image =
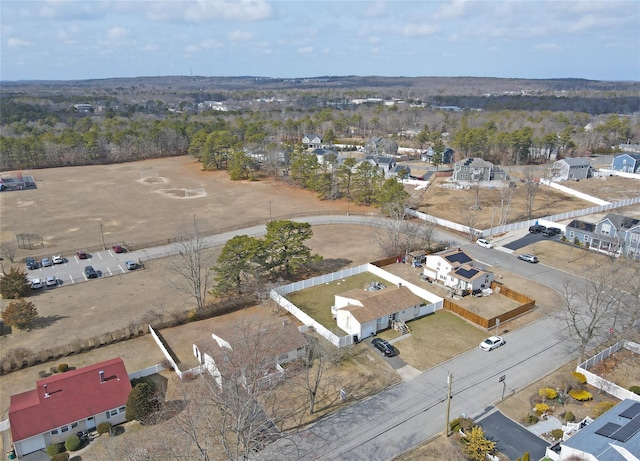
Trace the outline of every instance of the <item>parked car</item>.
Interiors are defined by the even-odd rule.
[[[33,279],[31,282],[31,289],[42,289],[44,286],[44,284],[42,280],[40,279]]]
[[[477,245],[482,247],[490,249],[494,247],[493,246],[491,242],[485,239],[478,239],[476,242]]]
[[[88,259],[89,254],[84,251],[79,250],[76,254],[79,260],[80,259]]]
[[[536,224],[529,227],[529,232],[532,233],[540,233],[546,230],[546,227],[542,225],[538,224]]]
[[[52,257],[52,260],[53,264],[63,264],[64,262],[64,260],[62,256],[60,255],[56,255]]]
[[[45,285],[48,287],[53,286],[57,286],[58,284],[56,277],[52,276],[48,276],[45,280]]]
[[[126,252],[126,249],[120,245],[114,245],[112,248],[112,250],[116,253],[122,253]]]
[[[26,265],[29,270],[32,270],[40,268],[37,262],[34,258],[30,257],[26,257],[25,260]]]
[[[518,254],[518,259],[524,261],[531,263],[538,263],[538,259],[535,255],[527,254],[520,254],[519,256]]]
[[[92,266],[88,265],[90,266],[85,266],[84,270],[85,274],[89,279],[94,278],[98,278],[98,274],[95,269]]]
[[[53,263],[52,262],[49,258],[43,258],[42,257],[41,262],[42,267],[48,267],[52,266]]]
[[[380,351],[384,355],[389,357],[396,355],[396,351],[394,347],[387,341],[383,339],[379,338],[374,338],[372,341],[372,345]]]
[[[138,264],[135,261],[129,260],[125,262],[125,265],[128,270],[134,270],[138,268]]]
[[[543,231],[542,234],[543,236],[548,237],[552,237],[556,235],[561,234],[561,229],[554,227],[549,227]]]
[[[507,343],[502,337],[498,336],[491,336],[480,343],[479,348],[486,351],[490,351],[503,345]]]

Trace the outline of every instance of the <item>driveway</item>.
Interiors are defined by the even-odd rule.
[[[491,407],[490,413],[475,422],[482,428],[486,437],[497,442],[496,449],[507,456],[510,460],[515,460],[522,457],[525,452],[529,452],[530,459],[535,460],[541,459],[545,456],[546,448],[549,444],[544,440],[504,415],[493,407]]]

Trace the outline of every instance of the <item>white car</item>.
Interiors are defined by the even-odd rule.
[[[56,286],[58,285],[58,282],[55,276],[47,276],[45,280],[45,284],[47,287]]]
[[[63,264],[64,262],[64,260],[61,255],[56,255],[52,257],[52,260],[53,264]]]
[[[490,351],[503,345],[507,343],[502,337],[498,336],[491,336],[480,343],[479,348],[486,351]]]
[[[478,239],[476,242],[477,245],[482,247],[490,249],[494,247],[493,246],[491,242],[485,239]]]
[[[31,289],[42,289],[44,286],[44,284],[42,280],[40,279],[33,279],[31,282]]]

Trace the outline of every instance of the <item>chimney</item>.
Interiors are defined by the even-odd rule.
[[[100,381],[100,383],[104,383],[105,382],[104,375],[104,371],[99,371]]]

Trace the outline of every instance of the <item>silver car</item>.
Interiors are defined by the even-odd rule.
[[[516,257],[520,260],[525,261],[531,263],[538,263],[538,259],[535,255],[527,254],[521,254]]]

